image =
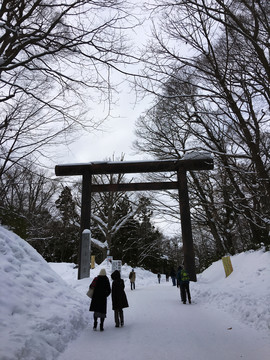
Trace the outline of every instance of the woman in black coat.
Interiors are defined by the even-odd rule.
[[[101,269],[99,276],[95,278],[92,282],[90,286],[90,288],[94,288],[94,292],[90,306],[89,312],[90,311],[94,311],[94,324],[93,329],[96,330],[97,326],[97,321],[99,317],[100,319],[100,331],[104,331],[104,321],[106,317],[107,309],[107,297],[110,295],[111,291],[110,283],[108,278],[106,275],[106,271],[105,269]]]
[[[129,307],[126,295],[124,290],[125,286],[124,282],[121,278],[119,270],[115,270],[111,275],[112,281],[113,279],[112,288],[112,307],[114,311],[115,322],[115,326],[117,327],[125,325],[124,324],[124,319],[123,308]]]

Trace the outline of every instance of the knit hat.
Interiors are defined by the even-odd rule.
[[[99,275],[102,276],[106,276],[106,271],[103,267],[100,271]]]

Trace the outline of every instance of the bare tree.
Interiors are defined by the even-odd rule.
[[[93,194],[92,199],[92,212],[91,216],[93,221],[96,225],[101,236],[100,240],[93,240],[93,244],[103,251],[103,259],[111,249],[113,240],[121,228],[125,226],[129,220],[133,218],[142,206],[130,201],[125,192],[116,192],[102,192]],[[95,175],[93,178],[93,184],[119,184],[127,181],[125,174],[106,174],[104,175]],[[125,205],[125,212],[119,211],[119,206],[121,209],[124,203]],[[122,154],[119,160],[124,162],[124,154]]]
[[[1,223],[10,227],[18,234],[29,241],[36,241],[40,240],[44,242],[51,236],[50,221],[52,220],[54,203],[53,198],[57,188],[57,183],[48,178],[46,172],[33,166],[33,164],[24,160],[20,165],[15,166],[4,174],[0,179],[0,213]]]
[[[233,239],[241,237],[250,239],[259,245],[261,241],[269,244],[269,205],[270,201],[269,146],[269,22],[270,10],[267,1],[243,0],[229,2],[220,0],[210,1],[162,1],[152,6],[152,12],[159,15],[160,24],[155,20],[153,35],[155,39],[148,48],[145,71],[148,75],[149,82],[141,82],[142,88],[155,93],[158,97],[156,104],[139,122],[137,149],[146,149],[158,158],[181,157],[187,152],[194,150],[208,150],[215,156],[216,168],[213,179],[202,181],[204,175],[196,176],[191,173],[190,182],[202,205],[195,207],[198,215],[210,227],[220,249],[224,251],[233,251],[238,247]],[[218,220],[222,218],[224,223],[217,228]]]
[[[269,146],[267,141],[269,116],[269,25],[270,8],[267,1],[241,0],[231,3],[221,0],[217,0],[210,3],[203,1],[166,1],[156,5],[156,11],[161,13],[160,21],[162,30],[155,30],[153,43],[147,60],[150,65],[147,69],[151,83],[149,89],[163,90],[159,83],[164,83],[164,79],[174,78],[176,82],[181,83],[181,90],[189,81],[196,90],[196,98],[193,93],[193,111],[189,115],[195,121],[205,121],[203,114],[207,113],[208,125],[215,126],[218,122],[222,123],[226,131],[233,130],[234,141],[243,144],[237,151],[237,155],[250,160],[254,167],[261,185],[270,197],[270,183],[265,151]],[[171,99],[175,96],[172,91],[168,95]],[[188,49],[194,56],[186,56]],[[182,97],[190,96],[186,91]],[[179,92],[176,96],[180,98]]]
[[[64,137],[67,141],[81,129],[90,130],[100,124],[89,118],[89,106],[95,102],[99,103],[103,101],[110,103],[113,86],[110,80],[111,71],[123,71],[126,64],[131,62],[131,56],[127,55],[126,36],[125,31],[133,27],[136,18],[129,16],[131,11],[128,3],[120,0],[67,0],[63,1],[53,0],[32,0],[28,1],[16,0],[2,0],[0,7],[0,120],[0,175],[23,157],[37,150],[36,159],[45,154],[41,147],[63,141],[59,136]]]
[[[98,241],[94,241],[94,244],[102,250],[104,259],[106,257],[107,253],[111,248],[113,239],[122,227],[135,215],[138,209],[135,205],[133,209],[130,205],[128,211],[124,214],[120,214],[116,211],[118,207],[121,202],[125,201],[125,193],[119,192],[107,192],[103,193],[99,193],[92,197],[92,202],[93,206],[92,213],[92,219],[98,228],[102,238]],[[118,176],[110,175],[108,180],[110,182],[104,182],[104,176],[98,180],[100,185],[105,183],[116,184],[120,182],[123,175]]]

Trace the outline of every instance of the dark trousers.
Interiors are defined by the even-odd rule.
[[[182,282],[180,285],[180,289],[181,299],[184,304],[186,303],[187,298],[188,296],[188,300],[190,304],[191,302],[191,297],[189,287],[189,282]]]
[[[131,282],[131,290],[135,289],[135,282]]]
[[[103,331],[104,329],[104,322],[105,318],[100,318],[100,330]],[[98,317],[94,315],[94,330],[96,330],[97,326]]]
[[[118,327],[119,327],[119,325],[123,326],[124,324],[124,320],[123,309],[118,309],[114,310],[115,325]]]

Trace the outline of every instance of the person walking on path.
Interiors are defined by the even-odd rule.
[[[189,275],[187,271],[180,266],[179,265],[177,272],[177,283],[180,287],[180,293],[183,304],[186,304],[187,299],[187,297],[189,302],[191,305],[191,298],[189,286]]]
[[[160,284],[161,276],[161,274],[159,273],[157,274],[158,280],[159,285]]]
[[[106,317],[107,309],[107,297],[110,295],[111,291],[110,283],[108,278],[106,275],[106,271],[105,269],[101,269],[99,275],[93,279],[92,284],[91,282],[90,288],[94,288],[94,292],[90,306],[89,311],[93,311],[94,313],[94,323],[93,330],[97,330],[97,326],[98,318],[100,318],[100,331],[104,331],[104,322]]]
[[[134,270],[133,268],[129,275],[130,282],[131,286],[131,290],[132,290],[134,289],[135,291],[135,286],[136,274]]]
[[[114,311],[115,327],[124,326],[124,317],[123,308],[125,308],[129,307],[125,291],[124,290],[125,286],[124,282],[121,278],[120,272],[116,269],[111,275],[112,281],[113,279],[112,286],[112,308]]]
[[[176,273],[174,269],[175,268],[172,268],[170,274],[172,280],[173,286],[176,286]]]

